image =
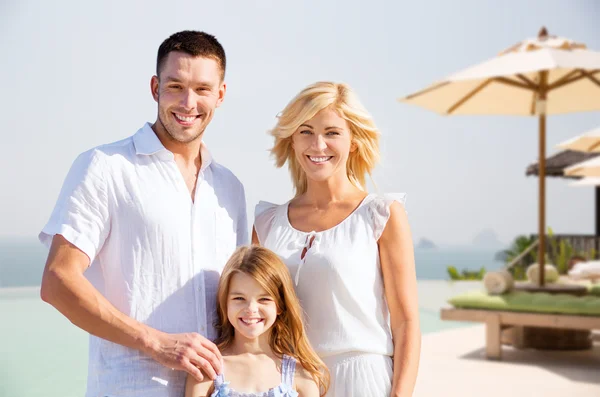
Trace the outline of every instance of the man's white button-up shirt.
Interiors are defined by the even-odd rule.
[[[202,166],[198,176],[194,202],[171,152],[164,148],[148,123],[133,136],[118,142],[97,147],[80,155],[71,167],[49,221],[40,234],[40,240],[49,246],[54,235],[59,233],[89,256],[91,264],[85,275],[113,305],[125,314],[156,329],[170,333],[197,332],[211,339],[215,339],[216,291],[221,271],[236,246],[249,243],[244,189],[241,183],[229,170],[213,161],[208,151],[202,146]],[[139,352],[90,335],[87,396],[183,396],[185,373],[168,369]]]

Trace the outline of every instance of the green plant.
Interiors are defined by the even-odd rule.
[[[555,260],[555,264],[560,274],[564,274],[568,273],[568,263],[570,259],[574,254],[574,250],[572,246],[565,240],[561,240],[559,244],[559,251],[557,255]]]
[[[566,274],[568,271],[568,263],[570,259],[574,254],[574,250],[572,246],[568,241],[564,240],[558,240],[555,236],[552,228],[548,227],[548,241],[550,246],[551,252],[552,257],[550,263],[554,264],[560,274]]]
[[[568,271],[569,261],[576,256],[581,256],[589,260],[596,258],[597,252],[594,248],[588,252],[577,252],[567,240],[560,239],[556,237],[552,229],[548,226],[548,240],[549,249],[545,256],[545,263],[550,263],[555,265],[560,274],[566,274]],[[496,259],[501,260],[508,264],[528,249],[536,240],[536,236],[527,236],[521,235],[516,237],[508,249],[497,253]],[[529,265],[533,263],[537,263],[538,251],[537,247],[528,252],[520,261],[512,266],[509,270],[515,280],[523,280],[526,276],[526,270]]]
[[[448,266],[447,269],[447,271],[451,280],[460,280],[460,275],[456,267],[452,266]]]
[[[451,280],[456,280],[454,281],[463,280],[482,280],[486,272],[485,268],[483,266],[481,269],[473,271],[464,269],[460,273],[455,266],[448,266],[447,269],[448,274]]]
[[[509,263],[519,256],[533,244],[536,240],[534,237],[521,235],[515,238],[515,239],[508,249],[502,251],[497,255],[497,259],[503,260],[507,264]],[[535,262],[537,258],[537,250],[533,249],[522,260],[527,260],[528,264]]]
[[[526,278],[526,268],[523,266],[515,266],[508,270],[509,271],[515,280],[525,280]]]
[[[551,247],[552,257],[552,263],[556,266],[560,274],[566,274],[569,270],[569,261],[574,257],[579,256],[590,260],[596,257],[596,249],[592,248],[589,252],[576,251],[570,243],[566,240],[562,240],[558,241],[551,228],[548,228],[549,242]]]
[[[515,259],[520,256],[534,244],[537,238],[531,236],[519,235],[513,241],[509,248],[496,254],[496,259],[503,261],[508,265],[510,263]],[[526,277],[526,270],[529,265],[537,261],[537,248],[533,248],[508,270],[512,275],[515,280],[524,280]]]

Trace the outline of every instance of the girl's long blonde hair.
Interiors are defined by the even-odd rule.
[[[271,329],[269,344],[274,353],[280,356],[285,354],[297,359],[304,369],[310,373],[321,390],[321,396],[325,395],[329,385],[329,373],[325,365],[315,352],[308,341],[304,327],[301,308],[293,286],[292,279],[286,266],[276,254],[266,248],[258,246],[243,246],[236,250],[227,263],[223,271],[219,282],[217,295],[218,317],[216,326],[219,336],[216,343],[220,350],[229,347],[233,342],[235,330],[227,317],[227,305],[231,278],[237,273],[243,273],[253,278],[273,297],[279,313]]]
[[[356,150],[350,152],[347,165],[347,175],[352,184],[362,190],[366,190],[366,174],[370,175],[379,160],[379,132],[370,114],[359,101],[357,96],[346,83],[318,82],[307,87],[291,100],[278,117],[278,121],[276,125],[270,132],[275,138],[274,146],[271,151],[275,158],[277,167],[281,167],[287,162],[297,197],[307,191],[307,178],[296,158],[292,146],[292,136],[303,123],[312,118],[319,112],[328,107],[334,110],[347,121]]]

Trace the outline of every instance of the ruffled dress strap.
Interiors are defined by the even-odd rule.
[[[230,392],[229,383],[224,380],[224,376],[223,374],[219,374],[215,379],[213,385],[214,383],[214,390],[212,394],[211,393],[211,397],[228,397],[230,396]]]
[[[282,361],[282,366],[281,370],[282,376],[282,384],[275,390],[279,393],[275,393],[275,397],[298,397],[298,393],[293,388],[293,383],[295,374],[296,364],[296,360],[292,357],[284,354]]]
[[[295,374],[296,360],[292,357],[284,354],[282,362],[282,383],[292,386]]]
[[[400,203],[405,209],[406,197],[406,193],[389,193],[391,194],[379,195],[374,196],[369,206],[371,217],[374,236],[376,240],[379,240],[385,228],[391,213],[390,209],[393,202],[396,201]]]
[[[254,217],[255,215],[254,223],[254,227],[258,236],[259,241],[262,245],[266,239],[271,229],[275,216],[276,211],[279,205],[272,203],[264,201],[259,201],[255,208]]]

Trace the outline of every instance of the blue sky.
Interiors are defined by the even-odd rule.
[[[0,45],[3,91],[0,100],[0,141],[2,145],[0,212],[0,236],[35,236],[49,216],[69,166],[79,152],[132,135],[144,122],[155,120],[156,108],[148,86],[154,70],[156,51],[162,40],[175,31],[186,29],[204,30],[217,36],[227,50],[227,98],[206,133],[206,141],[217,160],[232,169],[245,185],[250,210],[260,199],[283,203],[293,194],[286,169],[275,169],[268,153],[272,140],[265,132],[274,125],[275,116],[300,89],[314,81],[331,80],[350,83],[381,128],[383,161],[373,177],[379,192],[407,192],[409,216],[415,239],[426,237],[444,244],[466,244],[482,229],[492,228],[506,243],[519,233],[534,233],[537,227],[537,179],[524,176],[525,167],[537,158],[537,119],[506,116],[467,116],[445,117],[395,101],[398,97],[412,93],[445,76],[492,57],[522,39],[535,36],[543,24],[551,33],[571,38],[600,51],[600,2],[592,1],[391,1],[297,2],[265,1],[192,2],[170,1],[98,1],[94,2],[5,0],[0,5]],[[593,188],[571,188],[565,180],[548,179],[547,222],[557,233],[593,233]],[[600,125],[599,112],[549,117],[548,124],[548,154],[554,153],[556,143]]]

